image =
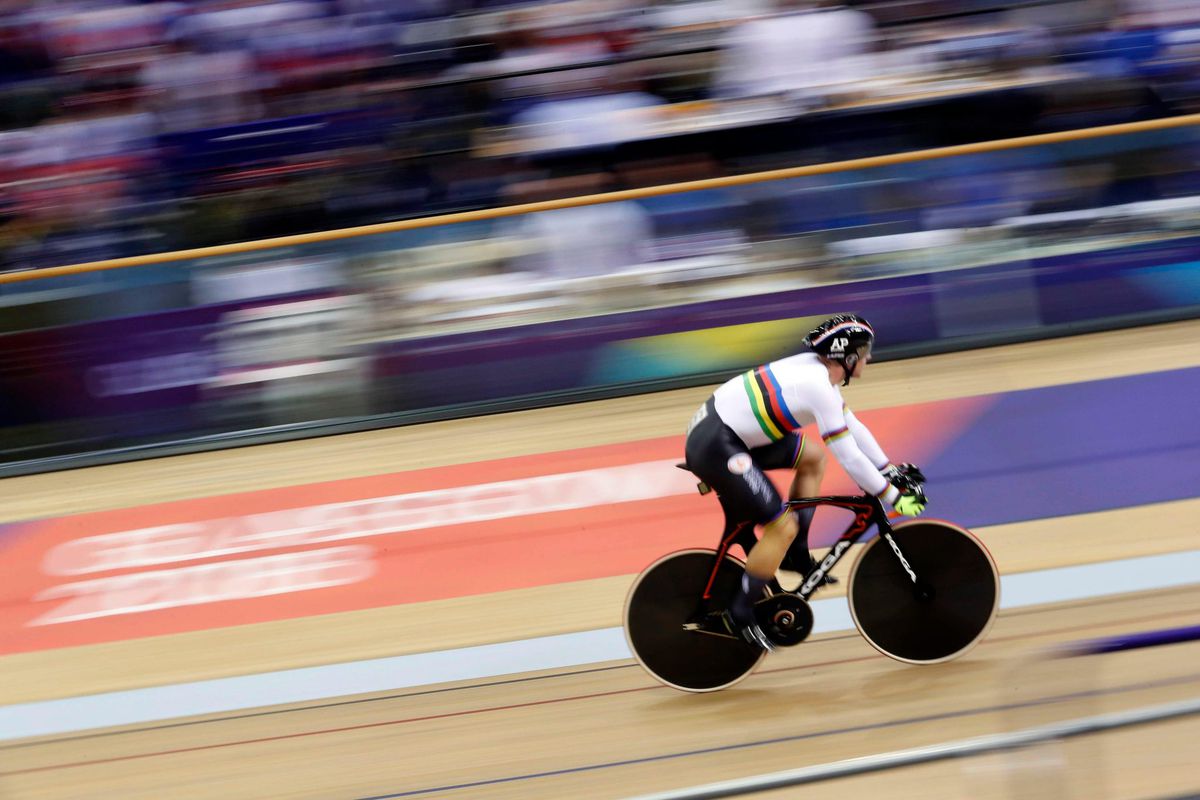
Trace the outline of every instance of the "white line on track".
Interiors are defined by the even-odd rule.
[[[439,683],[497,677],[538,670],[568,668],[631,657],[620,627],[432,652],[20,704],[0,707],[0,741],[159,721],[194,715],[231,712],[265,706],[316,701],[355,694],[390,691]],[[1007,575],[1002,578],[1002,608],[1013,608],[1200,583],[1200,550]],[[813,601],[816,634],[852,629],[853,625],[844,597]]]

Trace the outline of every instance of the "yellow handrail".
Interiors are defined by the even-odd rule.
[[[1200,125],[1200,113],[1140,122],[1128,123],[937,148],[669,184],[403,220],[398,221],[183,250],[83,263],[42,269],[0,274],[0,284],[42,279],[84,273],[293,246],[353,237],[500,218],[541,211],[637,199],[662,195],[895,165],[965,155],[993,152],[1126,134]]]

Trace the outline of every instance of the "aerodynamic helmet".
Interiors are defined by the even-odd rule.
[[[874,342],[874,330],[867,320],[855,314],[841,314],[832,317],[822,323],[805,337],[804,342],[812,351],[827,359],[841,363],[846,371],[843,385],[847,385],[859,360],[869,354]]]

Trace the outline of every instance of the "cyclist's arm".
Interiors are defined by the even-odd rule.
[[[895,503],[900,493],[890,482],[885,479],[860,447],[849,427],[839,398],[834,398],[834,402],[813,403],[813,413],[824,442],[853,480],[865,491],[879,497],[889,506]]]
[[[881,472],[887,468],[891,462],[880,446],[871,432],[853,413],[848,407],[843,406],[843,413],[846,425],[862,453],[875,465],[877,470]]]

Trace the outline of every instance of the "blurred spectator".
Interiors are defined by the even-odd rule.
[[[471,64],[452,70],[451,74],[467,77],[491,77],[489,88],[493,105],[493,121],[501,123],[512,120],[524,111],[553,94],[569,91],[569,85],[595,82],[602,67],[593,65],[612,56],[612,49],[604,37],[594,32],[582,35],[570,30],[563,31],[556,27],[553,3],[506,13],[501,31],[495,35],[496,57],[487,61]]]
[[[786,94],[802,101],[821,100],[827,90],[847,86],[873,74],[868,58],[877,38],[873,20],[868,13],[841,6],[833,6],[819,0],[777,0],[778,14],[748,20],[736,26],[723,42],[724,51],[716,80],[716,92],[719,96],[738,97],[767,94]]]
[[[966,6],[946,0],[883,0],[834,6],[823,0],[695,0],[659,4],[643,0],[162,0],[0,0],[0,243],[6,268],[42,266],[170,247],[185,247],[494,205],[530,162],[570,174],[610,170],[624,161],[695,154],[721,174],[1187,112],[1200,106],[1200,5],[1190,0],[1049,0],[1034,6],[1013,0]],[[673,210],[671,219],[690,219],[697,209]]]
[[[19,247],[6,257],[16,267],[31,268],[135,254],[148,244],[135,210],[143,201],[156,153],[153,116],[134,110],[132,98],[102,92],[73,95],[60,102],[54,115],[33,128],[0,134],[0,178],[10,185],[11,210],[19,221]]]
[[[144,98],[145,108],[156,115],[162,131],[167,132],[226,125],[260,117],[259,91],[262,87],[262,79],[250,54],[244,50],[232,49],[203,53],[186,38],[177,38],[164,46],[159,54],[142,68],[140,80],[145,92]]]
[[[293,21],[317,19],[326,16],[326,3],[303,0],[227,0],[218,3],[200,4],[171,27],[170,36],[176,40],[187,40],[207,51],[237,49],[252,35]]]
[[[647,131],[647,116],[640,111],[662,105],[664,101],[643,90],[629,68],[613,67],[590,71],[569,82],[563,81],[549,94],[524,111],[514,116],[513,124],[533,127],[532,135],[549,137],[552,143],[543,150],[611,146],[641,138]]]
[[[505,229],[508,235],[531,242],[531,253],[513,260],[511,268],[558,279],[608,275],[646,264],[650,258],[653,233],[648,214],[637,202],[629,201],[555,209],[519,216]],[[527,180],[510,186],[509,196],[516,203],[536,202],[597,193],[612,189],[612,178],[602,172],[580,175]]]
[[[0,16],[0,84],[6,85],[48,74],[53,68],[53,61],[47,49],[47,43],[37,35],[37,31],[27,24],[21,15],[13,13],[16,9],[11,9],[12,16]]]
[[[1123,0],[1123,24],[1129,27],[1140,28],[1167,28],[1182,25],[1190,25],[1200,22],[1200,5],[1194,0]]]

